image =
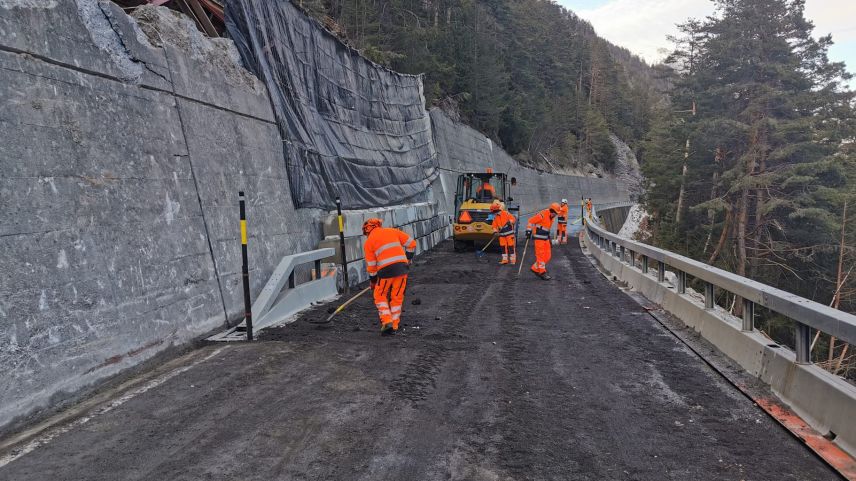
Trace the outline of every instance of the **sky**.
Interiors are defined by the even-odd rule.
[[[678,33],[675,25],[691,17],[700,19],[713,13],[713,2],[709,0],[553,0],[591,22],[598,34],[616,45],[623,46],[651,63],[656,63],[664,58],[670,45],[665,36]],[[829,55],[832,60],[845,62],[849,72],[856,74],[856,0],[806,0],[806,17],[814,23],[816,37],[832,33],[835,44],[830,49]],[[856,88],[856,78],[850,82],[851,88]]]

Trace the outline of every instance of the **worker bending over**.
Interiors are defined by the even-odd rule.
[[[531,266],[531,271],[544,280],[549,280],[552,278],[547,273],[546,266],[551,257],[551,250],[550,233],[553,221],[557,216],[561,208],[559,204],[554,202],[548,209],[543,210],[527,220],[526,239],[533,237],[533,227],[535,227],[534,238],[535,257],[536,257],[535,263]]]
[[[416,242],[406,232],[393,228],[383,228],[381,219],[375,218],[369,218],[363,225],[363,234],[367,236],[364,246],[364,255],[376,306],[379,314],[381,325],[381,334],[392,334],[398,330],[406,286],[410,261],[415,254]]]
[[[557,242],[560,244],[567,244],[567,227],[569,208],[567,199],[562,199],[558,215],[557,226]]]
[[[516,239],[514,233],[514,228],[516,220],[514,216],[507,211],[503,209],[500,201],[496,200],[491,205],[490,209],[494,216],[492,223],[492,227],[495,235],[499,236],[499,244],[503,251],[500,264],[516,264]]]

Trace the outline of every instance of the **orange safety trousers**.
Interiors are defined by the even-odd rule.
[[[516,264],[516,240],[515,236],[511,235],[507,236],[503,236],[499,237],[499,244],[503,250],[502,259],[502,263],[505,264],[505,263]]]
[[[391,323],[394,330],[398,330],[407,281],[407,274],[395,277],[378,279],[377,284],[374,290],[374,299],[382,325],[386,325]]]
[[[566,244],[567,242],[567,224],[559,223],[557,225],[557,240],[559,243]]]
[[[538,274],[542,274],[546,273],[546,266],[551,258],[551,243],[549,239],[544,240],[540,239],[536,239],[534,242],[535,254],[535,262],[531,267],[532,271]]]

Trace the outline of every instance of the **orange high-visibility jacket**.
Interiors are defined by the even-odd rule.
[[[492,223],[492,227],[495,233],[498,233],[500,237],[510,236],[514,234],[514,224],[516,221],[515,217],[507,211],[502,210],[495,215]]]
[[[489,193],[491,198],[496,197],[496,192],[494,187],[488,182],[485,182],[477,188],[477,195],[487,197],[486,191]]]
[[[409,261],[415,253],[416,243],[408,234],[398,229],[378,227],[370,232],[364,244],[364,255],[367,266],[367,270],[370,277],[388,278],[398,276],[407,273]]]
[[[550,232],[553,221],[550,215],[550,208],[541,211],[527,220],[527,230],[533,230],[533,226],[537,227],[533,233],[533,238],[537,240],[550,240]]]
[[[558,223],[561,224],[567,224],[569,208],[567,204],[563,205],[562,204],[558,215]]]

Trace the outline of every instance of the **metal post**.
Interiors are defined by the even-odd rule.
[[[715,286],[707,281],[705,284],[705,309],[714,309],[715,303],[714,295],[715,291],[714,292]]]
[[[677,275],[677,292],[680,294],[686,294],[686,272],[678,270]]]
[[[642,255],[642,273],[647,274],[649,270],[649,257],[646,255]]]
[[[245,322],[248,342],[253,340],[252,312],[250,296],[250,288],[248,266],[248,241],[246,220],[245,199],[245,195],[243,191],[239,191],[239,198],[240,231],[241,235],[242,267],[243,290],[245,313]]]
[[[665,265],[662,261],[658,261],[658,282],[664,282],[665,280]]]
[[[340,241],[341,261],[343,269],[344,291],[346,294],[350,292],[349,287],[348,269],[347,264],[346,248],[344,230],[344,224],[341,206],[341,202],[340,197],[336,196],[336,203],[338,218],[339,237]],[[320,278],[320,269],[318,272]]]
[[[635,267],[635,253],[633,250],[629,250],[628,254],[629,258],[629,264],[633,267]]]
[[[754,327],[754,319],[755,303],[745,298],[743,300],[743,314],[742,331],[747,332],[753,331]]]
[[[797,364],[811,364],[810,355],[810,349],[811,339],[809,326],[796,321],[796,341],[795,343],[796,359]]]
[[[625,252],[625,248],[624,246],[620,246],[620,260],[621,262],[625,262],[626,260]]]
[[[295,273],[293,270],[289,275],[288,283],[288,287],[292,289],[296,287],[295,277]]]

